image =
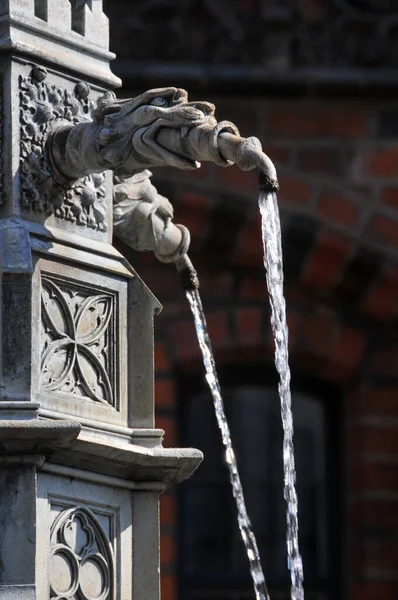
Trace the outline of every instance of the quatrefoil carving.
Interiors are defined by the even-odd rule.
[[[112,381],[113,363],[113,336],[114,298],[111,294],[90,292],[87,288],[72,285],[42,276],[42,327],[41,386],[44,391],[67,393],[85,397],[98,402],[114,405],[114,397]]]

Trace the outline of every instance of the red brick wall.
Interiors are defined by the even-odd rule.
[[[210,98],[218,106],[218,118],[235,120],[243,135],[257,135],[278,168],[281,187],[279,197],[284,233],[287,300],[294,390],[294,374],[303,374],[339,388],[343,396],[344,464],[346,527],[346,548],[341,548],[348,600],[395,600],[398,577],[398,363],[397,334],[398,292],[398,139],[389,132],[398,133],[398,112],[391,102],[376,100],[348,101],[339,98],[267,99]],[[175,220],[188,226],[192,234],[191,256],[200,274],[202,295],[216,358],[218,364],[262,362],[271,366],[273,348],[268,322],[269,315],[262,263],[259,219],[256,203],[256,176],[234,168],[226,169],[205,165],[201,171],[192,173],[160,172],[156,180],[159,190],[175,203]],[[165,429],[165,445],[177,445],[177,436],[175,371],[197,369],[200,359],[190,314],[176,274],[171,266],[158,264],[151,256],[130,255],[133,265],[165,307],[156,321],[156,387],[157,425]],[[162,498],[161,509],[163,600],[176,600],[175,576],[177,559],[175,489]]]

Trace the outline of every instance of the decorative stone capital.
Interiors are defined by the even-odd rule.
[[[85,76],[97,80],[107,87],[118,87],[121,81],[111,73],[109,63],[115,56],[109,52],[109,26],[108,19],[104,13],[102,0],[8,0],[0,4],[0,50],[14,52],[27,57],[32,61],[44,61],[58,68],[75,71],[81,78]]]

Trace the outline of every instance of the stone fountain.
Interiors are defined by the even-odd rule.
[[[0,3],[1,90],[0,155],[1,334],[0,339],[0,599],[156,600],[159,596],[159,546],[158,497],[165,488],[188,477],[203,459],[196,449],[162,448],[163,431],[154,427],[153,318],[161,306],[130,265],[112,246],[112,230],[137,250],[152,250],[163,262],[174,262],[193,277],[188,257],[189,233],[183,226],[172,224],[173,206],[151,185],[149,167],[166,166],[188,169],[198,168],[197,160],[211,160],[223,166],[236,162],[243,168],[258,166],[259,142],[254,137],[244,141],[233,124],[214,120],[214,106],[206,102],[189,103],[185,91],[174,88],[155,89],[130,100],[117,100],[112,90],[121,83],[109,70],[108,21],[102,10],[102,0],[5,0]],[[263,185],[276,187],[272,163],[263,162]]]
[[[188,477],[201,461],[200,451],[162,448],[163,431],[154,427],[153,368],[153,318],[161,307],[134,270],[112,246],[112,215],[113,179],[108,163],[85,173],[60,173],[52,162],[50,139],[73,127],[81,127],[95,119],[106,91],[121,84],[109,70],[108,23],[100,0],[72,4],[67,0],[11,0],[0,3],[1,87],[2,91],[0,128],[1,159],[0,202],[1,285],[0,422],[0,600],[66,598],[106,600],[146,600],[159,598],[159,551],[158,496],[165,488]]]

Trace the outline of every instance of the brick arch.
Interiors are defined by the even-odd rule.
[[[338,223],[335,216],[320,210],[321,190],[308,174],[282,173],[280,202],[285,240],[286,293],[291,343],[291,365],[294,377],[307,374],[342,389],[347,495],[348,558],[351,574],[367,578],[366,564],[377,573],[396,573],[389,541],[390,531],[396,529],[397,466],[391,462],[398,454],[396,427],[398,388],[395,378],[398,358],[396,354],[398,295],[398,269],[394,261],[393,218],[384,238],[381,214],[370,213],[361,231],[356,224]],[[169,192],[159,185],[159,189],[171,198],[176,197],[176,222],[188,223],[193,233],[191,257],[199,272],[204,305],[209,321],[218,365],[259,361],[270,371],[273,367],[272,346],[268,325],[268,307],[262,258],[259,217],[252,192],[239,187],[237,180],[227,185],[229,170],[221,171],[206,167],[205,177],[182,174],[174,180]],[[178,419],[175,369],[178,365],[203,373],[189,309],[172,267],[158,264],[152,257],[134,254],[131,259],[139,273],[165,306],[163,313],[156,321],[157,357],[156,395],[157,425],[165,429],[165,445],[178,445]],[[166,595],[174,597],[172,573],[175,554],[175,491],[171,490],[162,500],[162,570]],[[365,192],[346,190],[346,201],[368,211],[370,205]],[[238,209],[246,203],[242,218],[232,215],[217,239],[230,198]],[[374,522],[381,534],[366,530],[369,522]],[[341,195],[345,193],[341,184],[335,191]],[[395,192],[385,200],[395,201]],[[379,237],[373,234],[377,224]],[[373,197],[375,213],[379,210]],[[324,211],[329,205],[323,200]]]
[[[292,252],[285,252],[286,286],[292,347],[291,362],[294,372],[311,370],[325,381],[336,382],[344,389],[344,412],[347,518],[349,567],[346,571],[350,598],[396,598],[397,475],[396,458],[398,454],[396,428],[398,388],[395,379],[398,370],[395,333],[398,307],[398,203],[396,129],[396,111],[389,99],[381,98],[360,106],[357,99],[317,98],[309,103],[309,97],[270,97],[251,99],[249,108],[236,97],[224,99],[224,108],[216,101],[219,118],[229,118],[234,103],[232,117],[245,135],[260,135],[270,157],[276,161],[281,187],[279,198],[286,244],[290,241]],[[160,171],[156,181],[159,191],[175,203],[175,222],[188,224],[192,232],[192,257],[202,279],[203,300],[207,312],[222,314],[232,310],[267,311],[256,199],[256,177],[251,173],[241,173],[237,168],[221,169],[206,165],[200,171],[183,173]],[[132,253],[131,262],[166,308],[156,322],[158,424],[166,429],[166,444],[177,444],[174,367],[177,363],[188,364],[197,348],[185,301],[173,269]],[[163,596],[175,599],[172,534],[175,523],[172,495],[162,497],[162,550]],[[254,339],[230,340],[230,350],[214,340],[218,362],[233,360],[229,353],[246,348],[247,355],[272,365],[272,356],[259,354],[267,347],[263,333],[260,343]],[[170,321],[184,320],[192,340],[183,350],[191,356],[179,356],[179,344],[165,326]],[[200,355],[196,353],[196,368],[201,370]],[[235,210],[224,220],[231,206]],[[392,340],[386,339],[391,328]]]
[[[360,326],[349,322],[336,310],[325,304],[311,304],[304,306],[296,301],[288,304],[287,313],[289,332],[290,364],[292,371],[301,375],[315,377],[319,380],[345,386],[355,379],[367,356],[369,337]],[[269,319],[269,310],[267,302],[240,302],[237,298],[232,304],[207,308],[204,303],[210,337],[217,365],[237,364],[242,366],[260,363],[273,368],[274,347]],[[164,324],[162,330],[163,336],[156,346],[156,369],[161,382],[167,377],[172,377],[177,373],[191,373],[203,370],[202,360],[196,337],[191,315],[187,312],[181,317]]]
[[[302,168],[287,166],[287,148],[270,145],[269,154],[275,156],[280,175],[281,190],[278,197],[281,213],[286,279],[308,287],[323,296],[331,295],[340,302],[351,303],[367,316],[384,321],[398,316],[398,269],[396,265],[398,228],[393,212],[396,207],[397,188],[392,185],[380,188],[380,199],[369,183],[379,183],[375,173],[366,171],[355,181],[342,179],[332,172],[311,170],[315,160],[321,152],[315,148],[303,151]],[[181,175],[171,181],[163,176],[158,181],[159,188],[175,201],[176,220],[187,224],[192,232],[191,254],[201,264],[208,266],[216,262],[235,268],[253,270],[262,268],[262,248],[260,232],[260,218],[257,206],[256,176],[252,172],[242,173],[238,168],[222,169],[207,164],[200,171]]]
[[[374,507],[381,514],[379,527],[392,527],[393,517],[386,509],[386,498],[397,490],[394,469],[378,466],[372,470],[363,451],[367,447],[386,456],[396,448],[396,433],[384,426],[379,428],[367,424],[367,418],[385,419],[396,413],[397,388],[373,380],[381,375],[375,371],[383,369],[392,375],[384,363],[391,361],[392,367],[398,359],[394,350],[387,352],[385,340],[393,321],[395,292],[392,283],[384,280],[385,289],[391,289],[391,296],[376,294],[374,305],[370,301],[375,285],[382,285],[376,277],[366,289],[361,288],[361,297],[349,295],[349,287],[338,287],[328,269],[320,269],[319,276],[330,282],[329,290],[324,294],[324,285],[319,287],[299,277],[287,281],[286,290],[291,346],[290,362],[293,373],[293,389],[300,376],[306,376],[340,387],[344,400],[346,430],[344,444],[348,450],[349,462],[347,466],[348,514],[350,525],[349,558],[352,568],[358,572],[358,555],[363,563],[370,559],[375,568],[383,568],[383,560],[374,553],[363,549],[362,529]],[[262,363],[269,373],[273,368],[273,349],[268,321],[269,311],[262,265],[255,268],[232,268],[232,273],[225,277],[226,267],[222,262],[200,270],[203,300],[218,365]],[[161,398],[173,398],[168,407],[159,409],[157,424],[166,430],[165,446],[179,444],[177,433],[176,388],[175,372],[177,368],[199,373],[203,372],[192,321],[182,293],[178,305],[174,305],[170,315],[166,304],[161,326],[157,322],[158,348],[162,348],[163,369],[157,379],[157,407]],[[169,570],[176,552],[176,537],[173,525],[162,525],[162,557],[165,582],[169,581]],[[175,490],[162,498],[161,513],[172,520],[176,510]],[[327,238],[320,247],[334,262],[335,240]],[[367,499],[378,490],[376,486],[381,486],[381,499]],[[358,389],[357,382],[361,377],[364,381]],[[361,282],[357,280],[353,282],[353,290]],[[358,500],[350,500],[358,494]]]
[[[293,206],[282,207],[281,213],[284,236],[284,255],[286,288],[306,289],[312,294],[316,294],[319,302],[328,302],[339,307],[344,305],[369,320],[386,323],[398,317],[398,269],[390,246],[380,248],[358,238],[355,232],[331,227],[318,215],[298,212]],[[187,187],[183,180],[176,186],[177,207],[183,210],[176,210],[176,220],[188,223],[192,231],[191,257],[196,265],[205,288],[207,284],[212,286],[209,295],[227,299],[228,293],[233,294],[237,291],[246,300],[255,295],[259,298],[265,298],[259,214],[249,194],[240,196],[240,202],[251,204],[246,214],[222,219],[229,210],[226,201],[219,206],[217,198],[211,201],[204,191],[196,188],[191,182]],[[144,265],[138,270],[144,279],[166,305],[169,297],[176,296],[179,283],[171,267],[157,264],[152,256],[135,256],[132,263]],[[184,301],[180,291],[180,304]],[[223,286],[223,295],[218,291]],[[238,289],[235,278],[239,278]]]

